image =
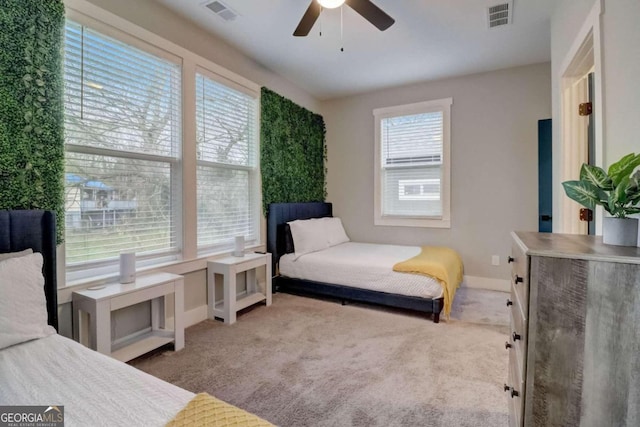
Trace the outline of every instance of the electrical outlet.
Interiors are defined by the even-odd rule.
[[[498,255],[493,255],[492,258],[492,265],[495,266],[499,266],[500,264],[500,256]]]

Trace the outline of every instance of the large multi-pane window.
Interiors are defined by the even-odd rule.
[[[190,255],[223,251],[232,247],[235,236],[244,236],[248,244],[259,243],[260,192],[259,188],[258,137],[259,87],[167,42],[144,35],[140,38],[92,20],[88,26],[78,23],[73,16],[66,24],[64,58],[66,165],[66,259],[68,280],[114,273],[119,253],[135,250],[139,263],[150,265],[179,258],[182,250]],[[196,170],[183,170],[183,126],[188,137],[184,151],[196,165]],[[197,196],[194,206],[190,196],[182,206],[184,194]],[[185,229],[185,235],[198,237],[185,242],[181,238]],[[182,103],[188,113],[183,117]],[[196,222],[182,221],[194,217]],[[80,14],[78,20],[85,22]]]
[[[257,120],[258,101],[257,94],[251,93],[208,73],[202,69],[196,75],[196,133],[197,177],[197,233],[199,250],[205,251],[232,247],[234,236],[243,236],[249,244],[258,240],[258,219],[259,209],[257,153],[258,147]]]
[[[65,183],[66,193],[66,259],[68,272],[108,264],[115,261],[121,251],[135,251],[140,259],[175,255],[179,251],[180,173],[181,131],[181,64],[179,59],[150,48],[142,49],[107,36],[75,22],[67,21],[65,32],[64,83],[66,163]]]
[[[451,98],[421,103],[380,109],[373,111],[376,118],[376,225],[428,226],[437,227],[449,227],[449,121]]]

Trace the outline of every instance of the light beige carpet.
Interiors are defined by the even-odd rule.
[[[457,295],[451,320],[435,324],[420,314],[357,304],[342,306],[336,302],[276,293],[272,307],[259,306],[240,315],[236,324],[227,326],[217,321],[205,321],[186,330],[186,348],[178,353],[163,351],[131,362],[140,369],[193,392],[206,392],[282,426],[507,426],[507,398],[501,387],[506,380],[507,356],[504,345],[508,332],[507,326],[506,293],[461,289]]]

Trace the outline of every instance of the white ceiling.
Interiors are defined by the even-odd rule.
[[[292,37],[293,32],[311,0],[221,0],[239,15],[234,21],[225,21],[203,6],[213,0],[157,0],[223,39],[260,63],[322,100],[391,86],[550,61],[550,17],[556,0],[514,0],[514,24],[489,30],[487,23],[487,7],[507,2],[503,0],[373,0],[373,2],[396,20],[395,24],[383,33],[348,7],[344,6],[344,37],[340,39],[340,9],[324,10],[308,37]],[[318,35],[322,19],[322,38]]]

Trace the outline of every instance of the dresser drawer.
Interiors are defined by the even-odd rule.
[[[512,243],[511,259],[512,257],[511,266],[511,283],[515,288],[517,296],[523,307],[528,307],[529,279],[528,272],[529,267],[528,265],[529,261],[528,258],[518,244]]]
[[[527,324],[521,315],[520,310],[517,303],[513,303],[511,311],[511,316],[509,336],[509,343],[511,344],[510,353],[510,359],[513,355],[514,360],[516,360],[518,367],[518,371],[521,377],[525,377],[526,363],[527,335]]]
[[[507,395],[509,410],[509,427],[521,427],[523,424],[523,410],[525,385],[519,372],[518,361],[515,352],[511,351],[509,358],[509,370],[507,382],[505,385],[505,392]]]
[[[511,302],[511,311],[514,318],[516,315],[521,317],[525,323],[528,318],[528,302],[521,300],[522,296],[519,294],[515,284],[512,283],[511,288],[510,300]]]

